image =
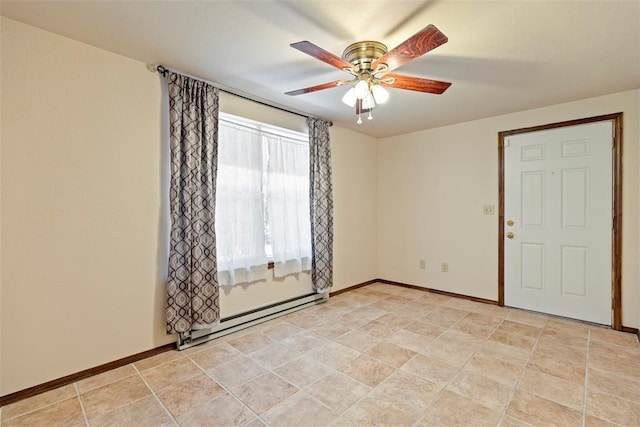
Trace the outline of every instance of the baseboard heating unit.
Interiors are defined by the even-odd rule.
[[[211,328],[202,329],[178,334],[177,341],[177,349],[182,350],[203,343],[228,334],[284,315],[310,306],[326,302],[329,297],[328,293],[322,294],[312,293],[254,309],[247,312],[235,315],[222,319],[219,324]]]

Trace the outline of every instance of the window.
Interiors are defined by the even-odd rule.
[[[267,278],[267,262],[274,261],[274,276],[279,277],[310,269],[311,251],[309,192],[309,151],[307,135],[224,113],[219,113],[218,164],[216,196],[216,218],[217,252],[219,283],[224,286]]]

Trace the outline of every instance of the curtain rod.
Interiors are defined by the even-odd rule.
[[[180,74],[186,75],[193,78],[203,81],[217,88],[221,91],[228,94],[269,107],[282,111],[296,115],[306,118],[310,118],[310,116],[305,114],[294,111],[287,109],[258,100],[229,90],[221,87],[216,83],[188,75],[184,73],[180,72]],[[156,71],[164,77],[166,77],[171,70],[160,64],[156,66]],[[329,121],[329,126],[333,126],[333,122]]]

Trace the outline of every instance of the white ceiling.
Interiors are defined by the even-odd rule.
[[[640,1],[448,1],[444,0],[410,1],[397,0],[343,1],[320,0],[206,1],[0,1],[0,13],[4,16],[151,64],[161,64],[272,103],[329,119],[338,124],[375,137],[382,137],[632,89],[640,88]],[[348,44],[362,40],[378,40],[392,48],[430,23],[436,25],[450,41],[395,72],[452,82],[452,86],[441,96],[393,89],[388,103],[375,109],[373,121],[356,125],[354,111],[340,102],[345,86],[293,97],[285,96],[284,92],[348,77],[345,73],[289,47],[289,43],[308,40],[339,56]]]

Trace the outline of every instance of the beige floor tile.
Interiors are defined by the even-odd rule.
[[[416,305],[416,302],[413,302],[405,304],[399,306],[390,313],[392,315],[402,316],[407,318],[411,320],[419,318],[425,315],[437,307],[437,305],[424,302],[426,303]]]
[[[544,345],[548,344],[558,346],[569,346],[578,349],[582,350],[586,349],[587,345],[587,339],[583,337],[559,332],[551,328],[545,328],[541,334],[539,338],[539,344]]]
[[[304,330],[288,323],[283,321],[273,325],[269,325],[262,330],[261,333],[271,339],[277,341],[282,341],[282,340],[297,334],[303,332]]]
[[[375,320],[388,313],[388,311],[381,309],[371,305],[361,307],[349,313],[357,318],[365,319],[369,321]]]
[[[227,363],[239,357],[242,353],[227,343],[225,342],[219,342],[214,345],[211,345],[201,351],[189,355],[189,358],[203,369],[205,370],[213,368],[222,364]]]
[[[334,341],[344,345],[353,349],[360,352],[364,352],[380,342],[381,340],[367,333],[360,330],[353,330],[334,339]]]
[[[336,372],[333,369],[307,356],[304,356],[289,362],[273,371],[292,384],[300,388],[303,388],[330,374]]]
[[[527,368],[533,370],[554,376],[580,385],[584,384],[585,378],[585,365],[575,365],[569,363],[563,358],[549,356],[544,353],[534,351],[527,365]]]
[[[530,351],[493,341],[487,341],[480,346],[475,355],[490,357],[502,360],[513,365],[524,367],[532,353]]]
[[[595,417],[622,425],[637,426],[640,419],[640,404],[611,395],[588,390],[587,403],[587,414]]]
[[[506,319],[499,325],[497,330],[506,332],[508,333],[521,335],[536,338],[541,334],[542,328],[540,327],[524,324]]]
[[[385,339],[385,341],[399,346],[413,351],[418,352],[428,345],[432,340],[432,339],[416,333],[409,331],[405,329],[400,329]]]
[[[523,367],[514,365],[503,360],[479,355],[474,355],[469,361],[464,368],[464,370],[470,372],[482,375],[508,386],[513,386],[521,375]]]
[[[394,295],[390,295],[383,300],[387,301],[391,301],[396,302],[400,304],[405,304],[412,301],[415,298],[404,297],[406,296]]]
[[[589,329],[588,325],[580,322],[563,319],[550,318],[547,323],[544,329],[552,331],[558,333],[562,333],[584,338],[588,338]]]
[[[482,375],[467,371],[462,371],[454,379],[447,388],[448,390],[469,398],[478,403],[494,411],[502,412],[505,408],[511,397],[514,387],[505,385]]]
[[[507,316],[511,309],[507,307],[501,307],[496,304],[479,304],[474,310],[474,312],[487,316],[492,317],[503,319]]]
[[[536,343],[536,338],[528,336],[512,333],[507,332],[504,330],[498,329],[492,333],[488,340],[491,341],[520,348],[527,351],[531,351]]]
[[[338,414],[342,413],[368,393],[370,388],[362,384],[343,374],[336,373],[327,376],[306,388],[305,391]]]
[[[436,357],[448,363],[459,367],[465,364],[473,355],[478,350],[480,341],[472,337],[472,336],[455,331],[448,330],[421,351],[422,354]]]
[[[272,408],[261,416],[271,427],[312,426],[323,427],[329,425],[335,419],[337,414],[304,392],[298,392],[290,398]]]
[[[76,384],[79,393],[84,393],[91,390],[117,381],[133,375],[137,375],[137,372],[133,366],[134,365],[127,365],[85,379],[77,382]]]
[[[377,399],[385,399],[390,400],[396,403],[402,403],[416,410],[421,411],[425,410],[442,390],[443,386],[432,382],[425,379],[401,370],[397,370],[392,375],[373,389],[370,396]]]
[[[275,341],[260,333],[252,333],[227,342],[238,350],[246,354],[254,352],[263,348],[273,343]]]
[[[331,342],[330,343],[312,350],[307,353],[308,356],[335,369],[339,369],[360,355],[360,353],[339,343]]]
[[[610,343],[625,347],[629,347],[635,349],[639,349],[640,344],[638,343],[638,339],[636,334],[617,331],[608,328],[593,326],[590,329],[590,339]]]
[[[514,395],[505,414],[534,425],[580,426],[582,422],[582,415],[581,411],[577,411],[560,404],[526,392],[518,390]]]
[[[520,323],[538,327],[543,327],[547,324],[549,317],[543,314],[536,313],[523,310],[516,309],[512,309],[507,313],[506,319]]]
[[[314,334],[307,332],[302,332],[302,333],[291,336],[282,340],[281,339],[281,343],[292,349],[301,353],[305,353],[309,351],[320,347],[329,342],[319,337]]]
[[[585,427],[612,427],[619,426],[619,424],[617,424],[595,417],[588,415],[585,418]]]
[[[435,339],[439,337],[443,333],[447,330],[447,328],[424,321],[417,321],[410,324],[403,328],[408,331],[430,338]]]
[[[250,354],[250,357],[259,364],[267,369],[273,369],[286,363],[296,358],[302,354],[290,348],[278,343],[274,343],[257,351]]]
[[[383,324],[389,327],[396,329],[400,329],[408,325],[414,321],[406,316],[400,316],[402,315],[388,313],[374,320],[378,323]]]
[[[589,359],[589,367],[600,371],[619,376],[630,376],[637,379],[640,375],[640,356],[637,360],[627,359],[621,359],[617,357],[613,357],[597,352],[590,352]]]
[[[141,374],[152,389],[156,392],[170,385],[194,376],[199,374],[203,371],[188,358],[183,358],[143,371]]]
[[[225,394],[213,400],[202,404],[195,407],[176,418],[180,426],[186,427],[195,426],[193,427],[210,426],[243,426],[255,419],[255,415],[237,400],[228,394]]]
[[[489,337],[496,327],[487,325],[465,317],[458,322],[450,329],[461,332],[483,340]]]
[[[234,388],[230,390],[234,395],[248,406],[253,411],[257,414],[261,414],[265,412],[294,394],[299,391],[299,389],[272,373],[269,372],[248,382]]]
[[[416,352],[388,342],[382,342],[373,347],[366,352],[366,354],[390,365],[399,368],[416,354]]]
[[[14,418],[5,420],[3,410],[3,419],[2,426],[6,426],[10,427],[17,426],[69,426],[84,425],[85,421],[79,401],[77,397],[73,397],[41,408]]]
[[[312,314],[305,314],[303,309],[299,312],[293,313],[297,316],[285,319],[289,323],[303,329],[307,329],[313,327],[331,322],[330,320],[316,316]]]
[[[163,389],[157,394],[167,409],[171,412],[173,416],[177,416],[187,411],[193,407],[203,403],[225,393],[225,390],[215,381],[203,373],[181,382],[173,384]]]
[[[384,339],[391,335],[395,332],[401,329],[400,327],[387,325],[388,324],[381,323],[377,321],[372,321],[358,328],[359,331],[363,331],[372,336],[379,339]]]
[[[156,367],[160,365],[186,357],[186,353],[175,350],[171,350],[159,354],[155,356],[138,361],[134,363],[134,364],[139,371],[142,371]]]
[[[148,396],[125,405],[91,420],[91,426],[97,426],[101,427],[112,426],[160,426],[166,423],[174,424],[171,419],[156,399],[154,396]]]
[[[634,376],[619,376],[594,369],[589,369],[588,384],[588,389],[597,392],[606,393],[639,403],[640,403],[640,371]]]
[[[419,319],[422,321],[426,321],[447,328],[451,326],[466,316],[469,313],[466,311],[445,307],[439,306]]]
[[[549,357],[555,358],[558,360],[562,360],[566,363],[581,367],[586,366],[586,349],[579,349],[570,346],[557,343],[542,342],[538,342],[534,351],[533,354],[540,354]]]
[[[401,305],[400,303],[392,301],[387,301],[383,299],[382,299],[374,303],[370,306],[388,313],[393,312],[395,309]]]
[[[530,424],[507,415],[504,415],[500,423],[500,427],[531,427],[531,424]]]
[[[350,331],[352,329],[345,326],[340,323],[331,323],[312,327],[307,330],[317,335],[327,339],[333,339]]]
[[[493,411],[484,406],[477,403],[472,400],[449,391],[445,391],[426,412],[424,417],[415,426],[497,426],[500,419],[501,413]]]
[[[638,348],[622,346],[613,343],[595,340],[590,340],[589,345],[589,349],[590,355],[594,355],[611,357],[617,359],[619,363],[629,363],[627,362],[636,363],[640,357],[640,345]]]
[[[572,382],[550,375],[526,368],[519,382],[519,390],[521,390],[555,402],[578,411],[582,411],[584,394],[584,385]]]
[[[395,368],[381,362],[366,355],[362,355],[352,361],[340,370],[340,371],[366,385],[374,387],[384,380],[395,371]]]
[[[401,367],[401,370],[408,372],[426,379],[432,382],[444,385],[449,382],[454,375],[458,372],[459,368],[449,364],[435,357],[422,354],[418,354]]]
[[[244,425],[243,427],[267,427],[267,425],[262,421],[258,418],[255,418],[254,420],[249,423]]]
[[[136,375],[121,380],[89,391],[80,395],[86,413],[90,421],[105,413],[112,411],[133,401],[147,396],[152,393],[140,377]]]
[[[243,356],[227,364],[221,365],[207,371],[217,382],[228,388],[237,386],[253,379],[254,378],[267,372],[268,371],[247,357]]]
[[[408,427],[414,425],[415,421],[419,418],[420,412],[409,406],[402,403],[395,402],[382,398],[375,398],[366,397],[348,410],[342,418],[342,422],[337,425],[344,426],[356,426],[399,427]]]
[[[359,315],[354,312],[349,312],[344,314],[335,320],[339,323],[352,329],[356,329],[361,327],[371,321],[375,320],[375,318],[371,319]],[[380,312],[385,313],[381,309]],[[368,308],[364,307],[360,309]]]
[[[71,385],[67,385],[32,397],[27,398],[18,402],[2,407],[2,420],[5,421],[27,413],[31,412],[76,396],[75,388]]]

